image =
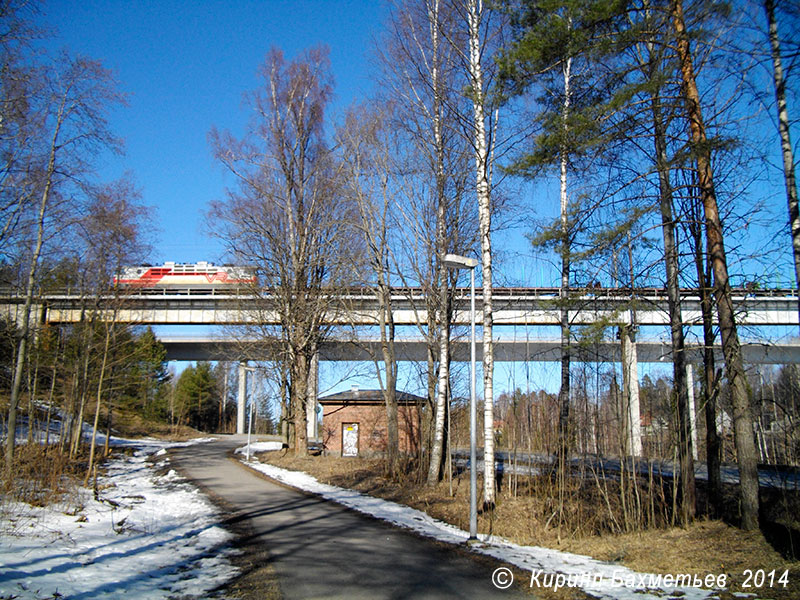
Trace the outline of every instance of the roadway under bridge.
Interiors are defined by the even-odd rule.
[[[274,360],[280,353],[281,341],[208,337],[163,337],[159,340],[164,344],[169,360],[225,360],[240,361],[237,415],[237,433],[244,433],[245,425],[248,361]],[[328,339],[321,344],[312,364],[309,382],[309,394],[306,406],[309,439],[318,439],[317,409],[318,371],[319,361],[374,361],[381,356],[380,340],[358,340]],[[560,361],[560,340],[496,340],[494,348],[496,362]],[[744,361],[750,364],[777,364],[800,363],[800,341],[792,341],[774,344],[748,343],[742,345]],[[573,346],[573,360],[585,362],[623,362],[621,343],[617,341],[604,341],[585,347]],[[650,340],[636,342],[628,367],[635,374],[638,362],[666,363],[671,361],[671,347],[668,343]],[[395,341],[396,359],[400,361],[425,361],[427,357],[427,343],[421,339],[401,339]],[[691,383],[695,364],[702,364],[702,346],[689,344],[686,348],[687,358],[687,376]],[[457,339],[452,342],[453,361],[467,362],[470,355],[470,341]],[[638,414],[638,376],[629,379],[631,387],[626,395],[629,414]],[[635,454],[641,454],[641,434],[633,420],[628,427],[631,437],[630,444]],[[693,386],[690,382],[690,412],[695,414]],[[720,347],[714,347],[720,365],[723,361]],[[482,343],[476,347],[478,360],[482,359]],[[692,436],[696,438],[695,418],[691,419]],[[695,439],[693,447],[696,454],[698,446]]]
[[[280,356],[280,342],[249,339],[238,340],[220,337],[160,336],[160,340],[166,349],[168,360],[188,361],[245,360],[264,361],[273,360]],[[533,361],[556,362],[560,359],[560,340],[509,340],[497,339],[494,343],[494,357],[496,362],[529,362]],[[343,339],[327,339],[320,344],[318,355],[321,361],[372,361],[381,357],[380,341],[376,339],[349,340]],[[742,343],[743,360],[749,364],[781,364],[800,363],[800,340],[772,343]],[[580,362],[621,362],[621,343],[613,341],[602,341],[588,346],[572,345],[573,360]],[[672,358],[671,345],[667,342],[648,340],[636,341],[637,362],[654,363],[670,362]],[[427,357],[427,343],[422,339],[397,339],[395,343],[396,358],[400,361],[425,361]],[[470,356],[470,344],[468,340],[456,339],[451,342],[452,359],[457,362],[467,362]],[[687,362],[698,364],[703,360],[701,344],[686,344]],[[482,344],[478,342],[476,350],[478,361],[482,360]],[[715,350],[717,360],[722,364],[721,348],[717,346]]]

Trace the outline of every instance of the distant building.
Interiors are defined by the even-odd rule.
[[[356,386],[349,391],[337,393],[317,399],[323,409],[323,415],[321,435],[325,453],[333,455],[348,456],[376,456],[385,452],[387,441],[387,423],[385,402],[381,390],[360,390]],[[415,395],[397,391],[398,409],[398,435],[400,452],[407,453],[415,452],[419,445],[419,409],[425,399]]]

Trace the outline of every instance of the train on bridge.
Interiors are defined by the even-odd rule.
[[[205,294],[210,292],[243,291],[253,288],[258,282],[255,266],[245,265],[216,265],[209,262],[202,261],[195,263],[166,262],[159,266],[145,265],[123,267],[119,276],[114,278],[115,284],[144,293],[155,292],[159,294]],[[666,290],[662,287],[605,287],[595,280],[585,284],[573,283],[570,289],[571,295],[587,298],[666,298]],[[536,296],[542,299],[557,298],[561,293],[560,287],[494,287],[493,294],[498,299]],[[797,296],[796,289],[764,288],[750,281],[733,288],[734,295],[753,298]],[[392,292],[394,296],[413,297],[423,296],[431,290],[417,286],[392,286]],[[335,292],[344,296],[371,296],[375,293],[371,288],[360,286],[351,286],[343,288],[336,288]],[[681,296],[700,296],[697,288],[681,288]],[[468,288],[457,287],[453,291],[459,296],[469,292]],[[482,295],[480,288],[477,295]]]
[[[121,286],[145,290],[191,289],[204,290],[223,288],[235,288],[248,287],[256,284],[255,268],[247,266],[221,265],[201,261],[196,263],[186,263],[166,262],[160,266],[144,265],[123,267],[119,276],[114,278],[114,282]]]

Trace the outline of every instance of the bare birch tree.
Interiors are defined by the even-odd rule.
[[[280,324],[278,334],[284,349],[281,358],[289,368],[290,418],[294,426],[294,445],[297,453],[307,453],[306,407],[309,374],[313,357],[320,342],[330,329],[325,319],[336,310],[334,290],[349,277],[347,254],[358,251],[360,244],[353,238],[349,224],[355,216],[351,204],[338,196],[339,176],[337,164],[325,138],[325,114],[333,89],[327,48],[312,48],[288,63],[279,49],[271,49],[258,72],[263,86],[245,97],[254,114],[242,140],[213,128],[209,136],[215,157],[234,175],[238,186],[229,190],[227,200],[212,204],[209,219],[212,230],[228,244],[231,254],[244,263],[256,266],[262,285],[256,292],[275,306]],[[274,339],[275,333],[267,328],[262,330],[263,335]]]
[[[17,349],[8,416],[8,436],[6,442],[6,467],[10,470],[13,464],[17,410],[29,340],[33,327],[31,311],[39,274],[40,260],[54,204],[62,201],[69,197],[66,187],[84,178],[89,170],[89,159],[100,150],[119,147],[118,141],[109,133],[104,113],[122,100],[112,76],[97,62],[82,58],[72,58],[62,55],[53,65],[42,69],[38,76],[42,78],[42,96],[33,117],[37,141],[27,159],[32,179],[24,183],[34,187],[38,199],[35,213],[32,217],[31,237],[27,255],[27,271],[24,288],[24,300],[20,323],[21,333]]]
[[[396,187],[392,181],[394,176],[390,108],[371,110],[365,106],[357,106],[349,112],[337,136],[344,164],[343,183],[344,193],[352,197],[358,211],[359,219],[353,224],[360,232],[365,244],[365,259],[369,266],[369,282],[373,287],[378,305],[378,324],[380,339],[382,368],[376,368],[386,406],[387,422],[386,473],[393,478],[397,473],[399,450],[397,387],[397,364],[394,341],[396,328],[394,321],[391,284],[394,262],[392,229],[394,221],[391,216],[397,208]]]
[[[95,448],[102,404],[108,388],[108,376],[113,364],[119,330],[127,327],[117,322],[117,315],[126,293],[114,283],[125,265],[142,263],[148,252],[147,239],[149,227],[148,210],[140,204],[140,194],[127,178],[92,190],[87,216],[82,219],[81,229],[87,251],[84,267],[94,278],[93,294],[105,296],[111,303],[110,308],[106,308],[101,316],[103,337],[101,362],[97,379],[95,399],[95,411],[90,442],[90,455],[84,483],[88,482],[95,465]],[[109,415],[112,402],[108,399]]]
[[[456,57],[443,32],[452,31],[455,16],[450,5],[440,0],[409,0],[393,4],[389,24],[389,33],[381,50],[381,61],[385,75],[385,93],[396,107],[395,122],[405,138],[404,149],[408,154],[400,183],[407,199],[398,209],[401,223],[414,241],[397,260],[414,276],[400,275],[405,283],[412,279],[426,291],[426,306],[417,308],[428,313],[427,325],[421,330],[428,343],[428,395],[432,410],[431,445],[426,479],[430,485],[439,480],[444,460],[449,389],[452,292],[455,279],[442,262],[447,253],[463,253],[464,233],[470,229],[470,212],[463,209],[466,176],[463,137],[453,127],[459,121],[454,113],[462,98],[457,85]]]
[[[494,506],[496,494],[495,486],[494,427],[494,389],[493,312],[492,296],[493,282],[492,221],[493,214],[492,193],[493,152],[490,145],[496,134],[489,119],[491,110],[485,63],[492,58],[489,53],[487,40],[491,34],[488,24],[490,14],[484,7],[482,0],[467,0],[462,8],[467,26],[468,50],[466,56],[468,88],[472,106],[472,119],[468,123],[467,131],[474,154],[475,184],[478,208],[480,249],[482,278],[482,334],[484,418],[484,464],[483,477],[485,506]]]
[[[2,153],[0,164],[0,256],[5,256],[14,233],[26,210],[31,210],[31,205],[35,200],[35,189],[27,175],[30,157],[37,132],[35,113],[37,106],[35,99],[40,97],[44,80],[37,75],[37,66],[30,61],[30,44],[39,34],[29,21],[37,5],[23,1],[7,0],[0,5],[0,20],[2,27],[0,34],[0,146]]]
[[[796,181],[794,151],[791,140],[789,115],[787,103],[786,84],[782,59],[781,46],[776,15],[776,0],[763,0],[763,6],[766,16],[768,28],[767,34],[769,41],[772,64],[772,71],[776,102],[778,125],[783,163],[783,168],[793,252],[796,285],[800,290],[800,206]],[[797,309],[800,315],[800,303]]]

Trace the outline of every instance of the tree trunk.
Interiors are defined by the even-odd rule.
[[[432,61],[431,72],[431,84],[434,96],[432,122],[435,148],[436,166],[435,178],[437,207],[436,216],[435,254],[437,258],[436,286],[438,297],[435,327],[439,334],[438,374],[430,460],[426,481],[428,485],[434,485],[439,479],[443,460],[444,432],[449,382],[449,336],[450,332],[449,295],[449,276],[443,260],[447,252],[447,237],[445,220],[447,213],[446,176],[444,165],[445,152],[444,141],[443,102],[439,69],[439,50],[440,38],[439,5],[438,0],[434,0],[428,10],[428,17],[431,27]]]
[[[396,474],[399,450],[398,412],[396,382],[396,374],[397,366],[394,347],[395,327],[393,318],[390,288],[381,276],[380,293],[382,297],[380,310],[381,348],[385,371],[385,380],[384,397],[387,414],[387,431],[386,470],[389,476],[393,478]]]
[[[45,428],[45,448],[49,447],[50,443],[50,428],[53,410],[54,393],[55,391],[57,376],[57,369],[59,362],[58,358],[59,352],[59,340],[56,345],[51,375],[51,382],[48,396],[46,421]]]
[[[295,356],[292,366],[291,398],[292,408],[292,414],[294,426],[294,434],[295,452],[299,457],[308,454],[307,427],[306,407],[309,370],[309,361],[307,356],[301,352]]]
[[[704,345],[703,352],[703,375],[702,398],[706,423],[706,459],[708,475],[708,498],[711,514],[714,518],[721,516],[722,502],[721,473],[721,444],[717,429],[717,397],[719,388],[713,347],[715,339],[713,319],[713,307],[709,282],[711,278],[710,267],[707,274],[704,258],[702,231],[700,223],[701,219],[699,207],[695,207],[696,216],[689,217],[689,227],[694,246],[693,251],[702,316]]]
[[[99,374],[96,397],[96,407],[91,438],[89,460],[86,474],[83,482],[84,486],[87,484],[92,472],[94,465],[96,449],[96,439],[98,428],[102,397],[105,380],[105,374],[108,361],[109,349],[114,327],[114,321],[110,325],[106,323],[106,333],[105,337],[103,355]]]
[[[719,214],[712,171],[710,152],[703,122],[702,113],[683,14],[682,0],[672,0],[671,7],[673,25],[677,36],[677,47],[682,79],[682,87],[696,158],[699,188],[704,210],[708,251],[714,275],[714,290],[727,377],[730,386],[734,416],[734,429],[740,476],[742,528],[748,530],[757,529],[759,509],[757,459],[753,435],[753,428],[741,351],[734,315],[721,220]]]
[[[477,197],[479,210],[483,297],[483,319],[482,323],[483,339],[484,421],[484,504],[492,507],[495,503],[494,417],[493,386],[494,359],[493,346],[492,292],[493,284],[492,266],[490,161],[487,141],[485,117],[485,94],[481,60],[481,24],[483,8],[481,0],[470,0],[468,6],[469,38],[469,67],[473,105],[473,126]]]
[[[426,485],[435,485],[439,480],[441,475],[444,455],[445,435],[445,427],[447,410],[449,379],[449,355],[450,337],[448,289],[447,285],[448,277],[444,263],[440,262],[441,278],[439,320],[440,324],[438,377],[434,421],[433,443],[427,477]]]
[[[571,256],[571,248],[569,218],[569,207],[567,185],[567,151],[565,143],[562,143],[560,154],[560,203],[561,239],[560,248],[561,260],[560,313],[561,343],[560,349],[561,357],[561,382],[558,399],[559,405],[558,438],[558,466],[560,471],[565,470],[569,449],[570,378],[571,346],[571,337],[569,317],[569,299]],[[572,58],[568,58],[563,68],[564,84],[564,101],[562,109],[562,122],[565,136],[568,127],[567,122],[570,105],[570,83]]]
[[[694,518],[696,511],[696,495],[687,381],[686,375],[685,342],[681,309],[678,250],[673,213],[673,191],[670,179],[670,172],[666,146],[666,133],[658,93],[651,95],[651,108],[653,117],[656,164],[659,180],[659,203],[665,255],[666,284],[670,325],[673,368],[673,378],[677,404],[681,499],[681,522],[685,525]]]
[[[31,334],[31,312],[39,262],[44,239],[45,218],[51,190],[55,167],[56,142],[58,138],[59,127],[57,127],[52,142],[45,186],[41,198],[37,221],[37,235],[31,258],[22,313],[21,332],[16,354],[16,361],[10,394],[7,425],[7,436],[5,452],[6,466],[6,471],[10,475],[12,471],[16,439],[16,431],[17,411],[23,376],[23,369],[27,354],[28,340]]]
[[[778,115],[779,132],[781,140],[784,176],[792,241],[795,272],[795,284],[800,290],[800,208],[798,202],[798,193],[795,174],[793,151],[791,140],[783,70],[781,56],[780,45],[775,14],[775,0],[763,0],[768,26],[768,33],[773,64],[773,77]],[[800,303],[797,311],[800,316]]]
[[[88,392],[89,380],[90,350],[92,342],[91,338],[92,334],[91,324],[84,323],[84,331],[86,334],[86,350],[83,354],[82,369],[79,373],[78,382],[78,388],[79,392],[78,405],[70,451],[70,457],[75,456],[79,450],[82,437],[82,429],[84,412],[86,407]]]

